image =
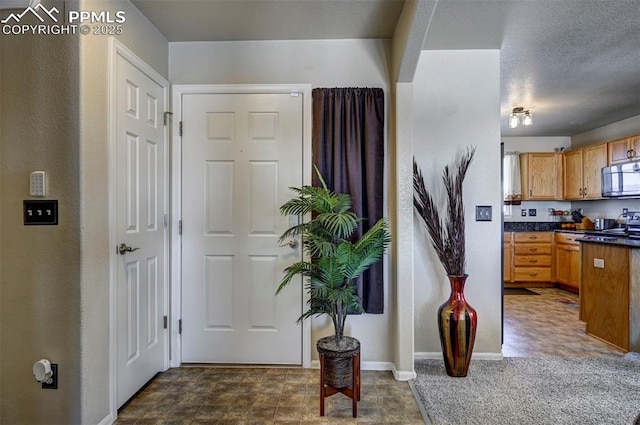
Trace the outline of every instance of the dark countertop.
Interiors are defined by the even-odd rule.
[[[559,222],[504,222],[503,230],[506,232],[522,232],[545,231],[552,231],[560,229],[561,223]]]
[[[581,238],[576,239],[576,241],[584,243],[591,243],[612,245],[630,248],[640,248],[640,239],[635,239],[608,235],[596,234],[586,234]]]
[[[576,241],[586,243],[595,243],[613,245],[631,248],[640,248],[640,240],[591,229],[587,230],[562,229],[560,222],[504,222],[504,232],[534,232],[538,231],[543,232],[551,231],[584,235],[583,237],[576,239]]]

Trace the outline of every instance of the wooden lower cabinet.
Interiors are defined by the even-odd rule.
[[[575,293],[579,293],[581,276],[581,264],[580,243],[575,240],[583,235],[559,232],[555,234],[555,271],[556,273],[555,280],[562,288]]]
[[[513,263],[512,259],[513,257],[513,253],[512,232],[505,232],[503,238],[503,280],[506,282],[511,282],[513,279],[513,272],[512,274],[513,267]]]
[[[581,301],[582,320],[586,322],[586,332],[628,352],[630,346],[630,311],[637,311],[637,306],[630,305],[630,249],[618,246],[592,243],[582,243],[582,274]],[[639,326],[633,322],[634,327]]]
[[[553,232],[514,232],[513,237],[513,273],[512,277],[514,282],[541,283],[548,283],[553,281],[552,252]]]

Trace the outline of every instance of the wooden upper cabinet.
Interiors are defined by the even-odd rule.
[[[562,154],[558,153],[524,153],[520,155],[521,175],[522,200],[552,200],[563,199],[562,158]]]
[[[603,143],[563,153],[564,179],[564,199],[568,200],[597,199],[601,199],[601,169],[607,165],[607,144]]]
[[[583,199],[602,199],[601,180],[602,182],[601,173],[602,168],[607,166],[607,143],[600,144],[583,148]]]
[[[564,199],[571,200],[578,199],[582,199],[583,181],[583,152],[580,148],[580,150],[565,152],[563,156],[564,176]]]
[[[635,135],[608,142],[608,164],[611,165],[640,159],[640,134]]]

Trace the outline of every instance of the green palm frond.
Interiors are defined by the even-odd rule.
[[[321,213],[317,215],[316,219],[322,228],[326,229],[329,234],[334,235],[335,239],[348,239],[356,229],[359,221],[360,221],[355,213],[350,211],[343,212],[335,212]]]
[[[303,249],[308,256],[309,261],[300,261],[286,268],[277,291],[278,294],[299,275],[305,279],[304,287],[310,296],[307,305],[307,309],[297,321],[314,316],[326,314],[332,318],[337,334],[341,334],[348,311],[363,312],[360,299],[352,282],[372,265],[381,259],[391,240],[387,220],[382,218],[357,241],[350,240],[362,219],[353,212],[351,198],[348,194],[339,194],[328,189],[326,184],[316,167],[316,171],[321,187],[307,186],[291,189],[297,196],[279,207],[281,214],[304,216],[312,212],[311,219],[288,229],[281,235],[281,241],[297,236],[301,236]]]

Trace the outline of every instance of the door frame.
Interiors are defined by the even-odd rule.
[[[170,367],[179,367],[182,361],[181,352],[181,336],[179,332],[179,321],[181,317],[182,289],[182,254],[181,237],[179,229],[182,218],[182,138],[179,124],[182,118],[182,95],[193,94],[294,94],[303,96],[303,185],[311,185],[312,180],[311,129],[312,122],[311,103],[312,88],[311,84],[237,85],[228,85],[206,84],[204,85],[172,85],[172,109],[174,113],[174,122],[172,126],[171,179],[171,191],[172,195],[171,210],[171,279],[170,326],[171,354]],[[311,325],[310,320],[303,320],[302,325],[302,368],[311,368]],[[308,294],[303,290],[302,309],[308,300]]]
[[[115,209],[117,197],[117,134],[116,127],[117,105],[116,101],[117,91],[117,57],[120,56],[156,83],[162,87],[164,106],[166,111],[169,104],[169,84],[166,79],[115,38],[111,36],[110,41],[108,61],[108,94],[108,151],[109,163],[108,167],[109,205],[109,272],[109,376],[110,412],[112,419],[117,417],[117,307],[117,280],[118,254],[115,248],[117,244],[117,214]],[[170,259],[170,230],[166,228],[164,234],[164,246],[163,255],[165,259],[164,272],[165,277],[163,298],[164,300],[162,314],[169,315]],[[170,196],[169,177],[171,172],[170,163],[170,151],[169,126],[164,126],[163,136],[166,147],[165,164],[165,189],[163,195],[164,210],[165,214],[170,214]],[[164,344],[164,370],[168,369],[170,364],[170,334],[164,329],[166,333]]]

